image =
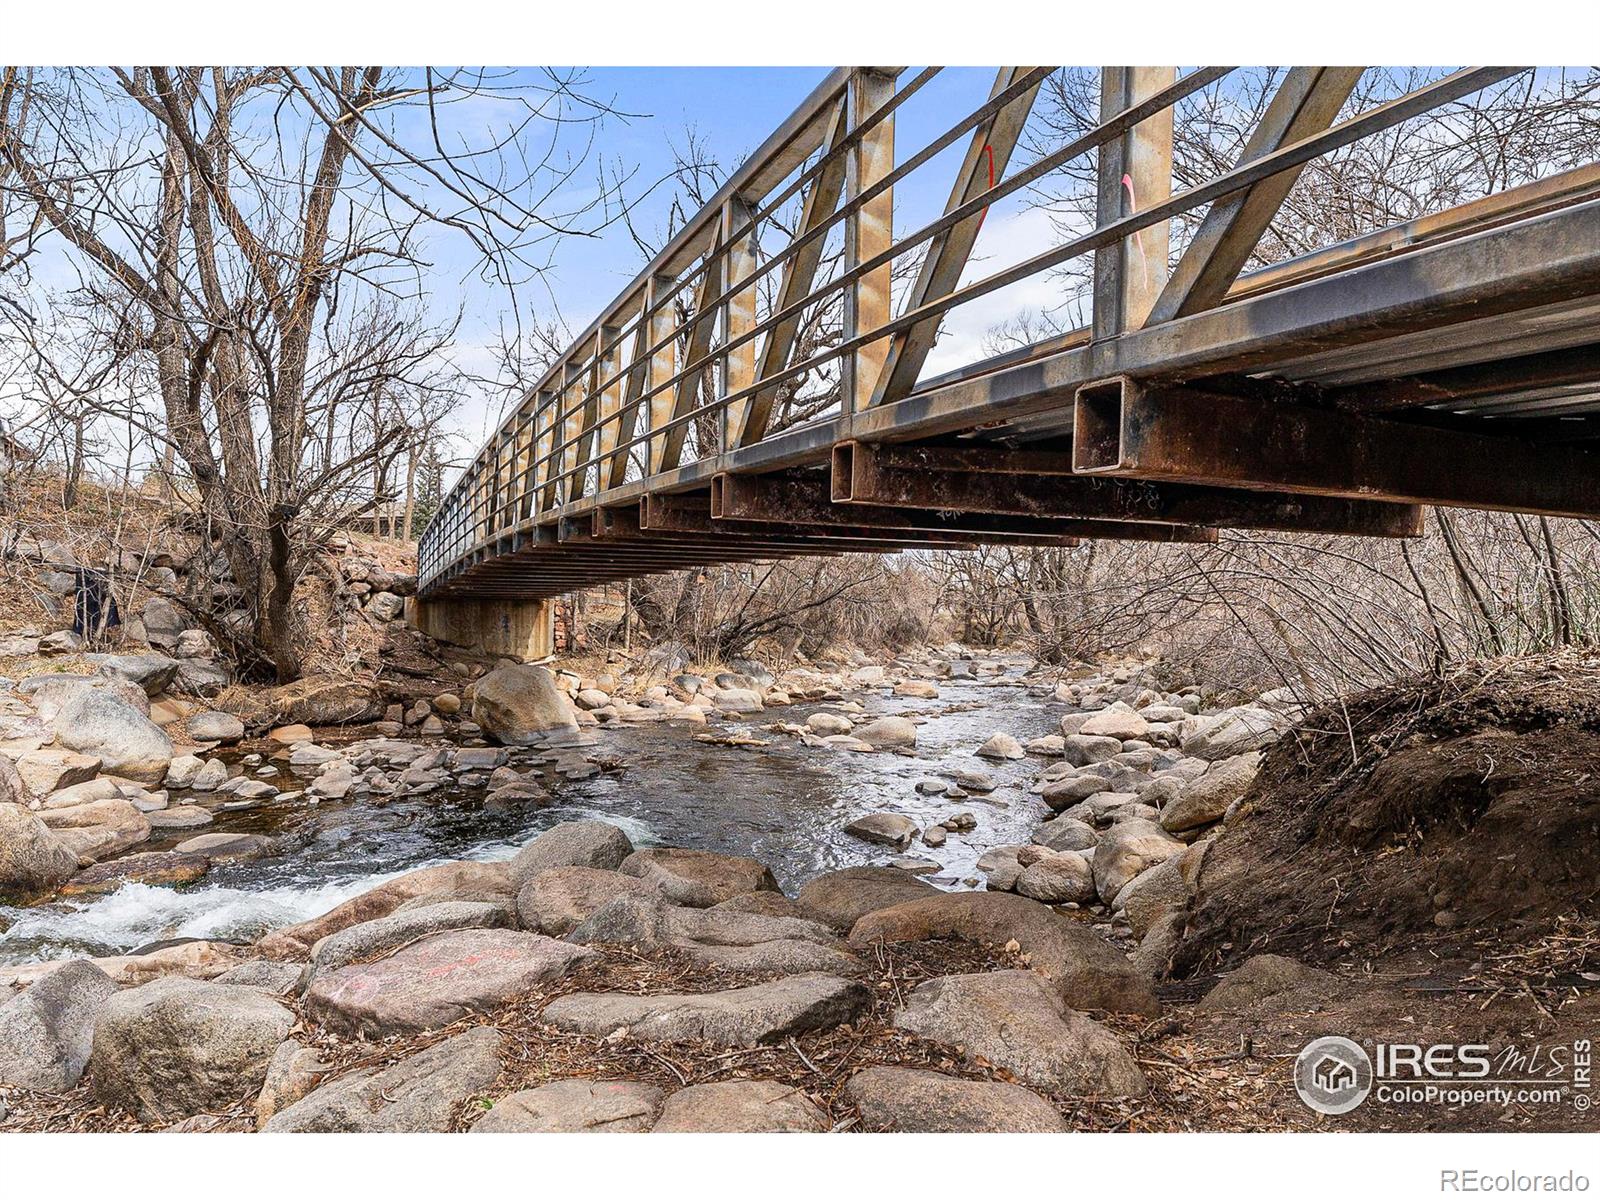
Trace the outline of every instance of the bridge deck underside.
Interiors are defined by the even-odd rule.
[[[1220,528],[1275,528],[1380,536],[1415,535],[1423,502],[1600,518],[1600,271],[1600,201],[1591,201],[1100,340],[1074,336],[925,384],[900,401],[819,421],[543,511],[478,543],[424,585],[428,597],[545,597],[593,584],[699,565],[985,543],[1070,545],[1087,536],[1204,542]]]

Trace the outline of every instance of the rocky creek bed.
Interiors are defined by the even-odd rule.
[[[1277,912],[1243,913],[1262,889],[1208,894],[1208,862],[1235,864],[1253,813],[1276,811],[1304,713],[1283,692],[1220,708],[1195,689],[1168,690],[1145,664],[1062,673],[952,649],[772,677],[755,663],[717,677],[584,678],[508,663],[461,688],[337,732],[278,723],[259,741],[203,712],[187,728],[219,735],[134,774],[62,759],[48,744],[19,749],[0,811],[0,887],[29,897],[0,916],[0,1129],[635,1131],[1014,1130],[1327,1127],[1294,1093],[1292,1061],[1311,1036],[1547,1043],[1592,1035],[1596,991],[1586,985],[1600,942],[1590,891],[1528,913],[1515,946],[1484,920],[1428,922],[1438,948],[1423,966],[1323,937],[1317,965],[1272,953]],[[1338,1128],[1592,1128],[1587,1111],[1569,1104],[1358,1108]],[[58,689],[107,709],[140,707],[126,677],[110,671]],[[64,704],[12,717],[59,731]],[[1299,861],[1299,894],[1314,886],[1315,863]],[[1184,965],[1186,938],[1206,954]],[[1403,836],[1372,846],[1403,854]]]

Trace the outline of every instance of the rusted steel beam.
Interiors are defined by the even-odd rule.
[[[794,471],[762,475],[723,475],[713,480],[712,511],[715,522],[790,522],[801,527],[860,526],[908,531],[945,533],[992,543],[1033,539],[1123,538],[1148,541],[1205,543],[1215,541],[1215,531],[1186,525],[1067,519],[1049,516],[1001,515],[945,509],[834,503],[829,476],[813,471]]]
[[[847,442],[834,449],[834,498],[845,504],[888,505],[930,509],[1139,522],[1150,521],[1248,529],[1295,530],[1364,536],[1417,536],[1421,531],[1421,509],[1410,505],[1253,491],[1188,484],[1068,477],[1001,475],[982,472],[926,472],[881,466],[875,446]]]
[[[635,524],[633,534],[596,534],[606,546],[654,551],[684,549],[718,551],[768,550],[806,554],[813,552],[870,553],[894,552],[905,548],[944,544],[939,538],[913,532],[895,531],[875,531],[871,536],[847,537],[837,535],[819,536],[800,532],[789,526],[774,525],[729,527],[726,523],[713,523],[707,515],[700,529],[640,529]]]
[[[1441,369],[1397,379],[1328,389],[1324,396],[1334,407],[1357,413],[1375,414],[1431,405],[1445,406],[1466,401],[1482,401],[1501,396],[1510,397],[1545,389],[1594,385],[1600,391],[1600,345],[1591,344],[1466,366]]]
[[[906,518],[917,516],[897,509],[898,519],[889,525],[829,524],[812,521],[801,527],[788,520],[757,520],[734,517],[710,517],[708,496],[701,496],[697,507],[658,504],[659,496],[643,500],[645,530],[673,531],[705,535],[722,542],[793,535],[800,544],[829,547],[852,553],[880,552],[885,546],[900,549],[954,549],[990,544],[1034,545],[1068,547],[1079,544],[1079,537],[1067,534],[1065,523],[1050,523],[1041,530],[971,530],[914,527]]]
[[[1532,444],[1514,438],[1393,422],[1253,398],[1208,393],[1180,386],[1151,384],[1118,378],[1079,388],[1075,408],[1074,466],[1084,474],[1214,484],[1328,497],[1379,498],[1407,503],[1458,506],[1589,518],[1600,515],[1600,456],[1581,448]]]
[[[1303,163],[1214,202],[1151,310],[1146,324],[1156,324],[1217,306],[1227,294],[1304,169]],[[1237,165],[1244,165],[1291,143],[1328,129],[1363,74],[1363,67],[1299,67],[1290,68],[1244,148]]]

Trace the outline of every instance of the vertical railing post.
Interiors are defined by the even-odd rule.
[[[535,506],[537,447],[537,424],[536,413],[538,398],[536,393],[524,400],[519,441],[520,449],[517,472],[515,523],[527,520],[532,516]]]
[[[532,515],[536,518],[552,506],[553,481],[556,470],[554,448],[557,443],[558,426],[556,408],[559,395],[545,388],[537,393],[534,406],[536,429],[536,447],[534,472],[535,496]]]
[[[617,343],[601,353],[597,370],[604,385],[600,388],[597,445],[594,457],[596,462],[596,492],[606,491],[611,485],[610,474],[615,450],[622,436],[622,410],[626,380],[621,375],[624,359],[624,339],[616,326],[607,326],[602,332],[602,346],[612,342]]]
[[[867,202],[846,219],[844,264],[847,271],[889,249],[893,242],[893,191],[891,187]],[[849,340],[885,325],[891,317],[892,264],[885,264],[863,275],[844,294],[843,339]],[[895,152],[894,117],[889,116],[874,126],[850,149],[846,180],[846,198],[852,199],[893,171]],[[841,360],[841,412],[845,417],[867,408],[890,347],[887,339],[868,344]],[[848,85],[849,125],[853,131],[894,96],[896,73],[863,67],[853,74]]]
[[[1098,341],[1142,326],[1160,294],[1168,274],[1169,223],[1163,222],[1142,229],[1117,244],[1095,251],[1092,335]],[[1098,155],[1096,222],[1101,226],[1170,198],[1173,155],[1173,110],[1169,106],[1101,147]],[[1103,67],[1100,113],[1102,121],[1175,82],[1176,67]]]
[[[722,206],[723,241],[728,246],[722,324],[722,339],[725,344],[746,334],[757,325],[757,289],[753,286],[741,286],[757,268],[757,235],[751,221],[754,207],[740,196],[733,196]],[[753,339],[724,354],[721,384],[723,398],[741,391],[756,383],[757,342]],[[751,398],[746,397],[721,408],[719,450],[726,451],[733,448]]]
[[[618,331],[613,325],[602,325],[597,332],[594,346],[584,376],[582,404],[578,408],[579,417],[572,478],[567,494],[569,500],[588,494],[588,479],[595,456],[595,445],[602,436],[602,383],[607,376],[601,358],[614,361],[615,351],[603,356],[601,351],[608,341],[617,337]]]
[[[676,370],[677,352],[676,319],[674,302],[660,302],[676,282],[668,275],[655,275],[649,280],[646,296],[646,309],[648,313],[647,345],[659,347],[650,355],[646,385],[649,398],[645,408],[648,437],[646,461],[647,475],[662,471],[666,452],[665,424],[670,420],[674,405],[673,389],[667,385]]]

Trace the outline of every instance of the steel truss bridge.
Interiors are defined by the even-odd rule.
[[[704,564],[993,543],[1069,546],[1086,537],[1205,543],[1223,527],[1405,538],[1420,533],[1423,504],[1593,517],[1600,512],[1600,164],[1581,167],[1245,274],[1244,269],[1308,163],[1470,97],[1518,73],[1508,68],[1465,68],[1373,108],[1349,112],[1360,68],[1298,67],[1285,72],[1232,167],[1173,190],[1173,107],[1236,69],[1102,68],[1098,122],[1015,170],[1025,125],[1052,68],[1004,67],[985,101],[910,152],[895,140],[895,116],[939,71],[841,67],[815,90],[545,373],[466,469],[420,540],[421,596],[427,601],[530,601],[609,581]],[[964,304],[1077,263],[1093,289],[1085,328],[924,379],[942,325]],[[1094,221],[986,274],[975,251],[986,212],[1075,161],[1092,168]],[[902,233],[896,187],[933,161],[958,163],[943,210]],[[833,389],[827,410],[786,428],[780,419],[801,385]],[[801,335],[824,305],[837,315],[824,345]],[[1179,255],[1169,248],[1171,223],[1187,213],[1193,233]]]

